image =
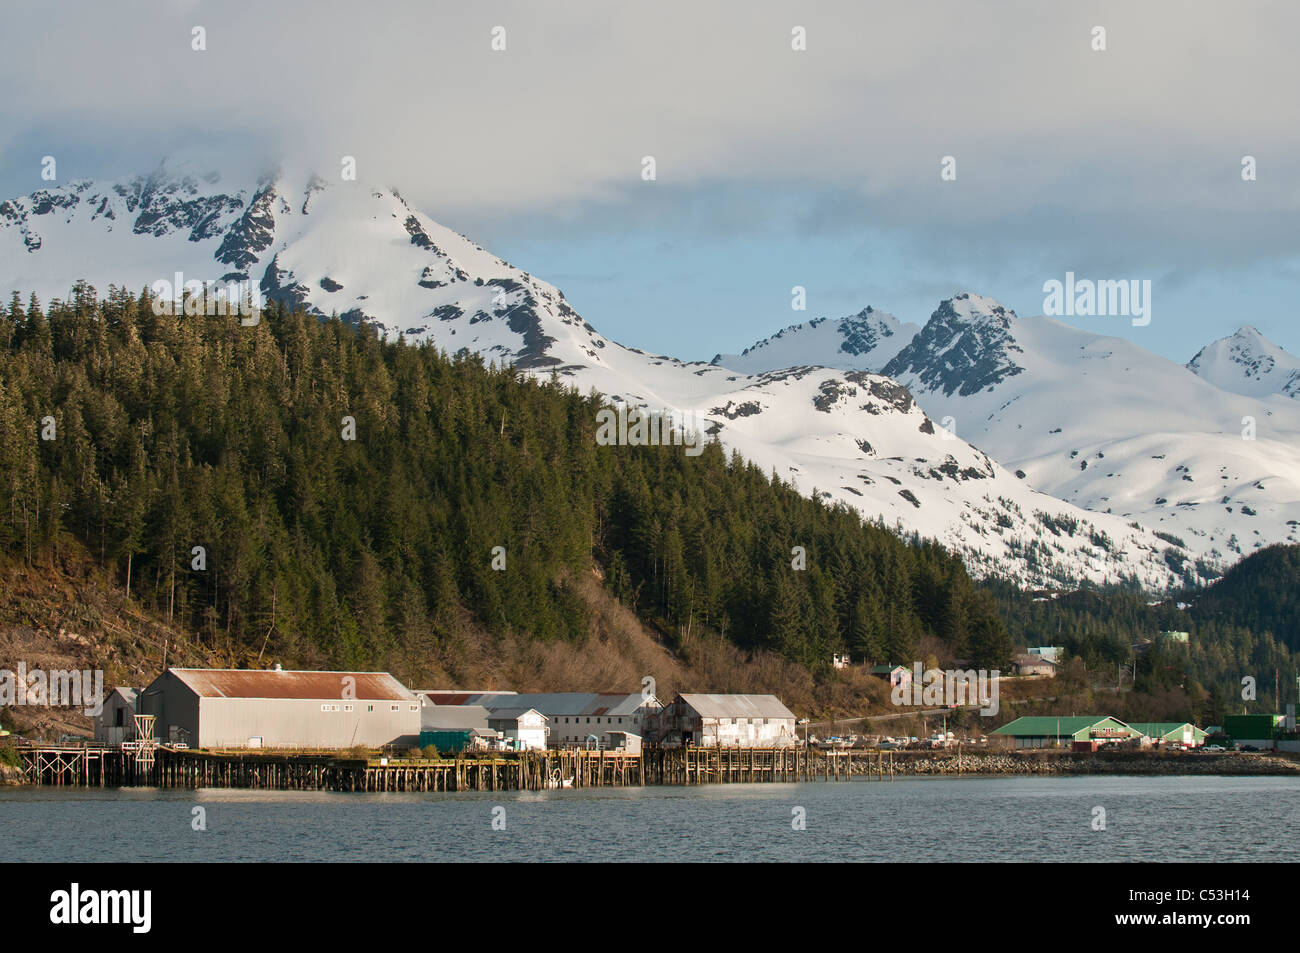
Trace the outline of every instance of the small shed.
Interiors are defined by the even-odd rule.
[[[605,733],[607,747],[611,750],[622,751],[631,754],[640,754],[642,747],[642,739],[639,735],[627,731],[613,730]]]
[[[136,739],[135,716],[138,712],[138,700],[142,689],[129,687],[116,687],[105,699],[100,714],[94,717],[94,738],[96,742],[116,746]]]
[[[547,747],[546,728],[546,718],[534,708],[489,709],[488,728],[499,732],[509,748],[516,750],[543,750]]]

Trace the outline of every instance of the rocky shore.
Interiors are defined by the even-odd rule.
[[[978,752],[920,752],[894,752],[893,764],[895,776],[924,775],[1081,775],[1104,774],[1153,775],[1223,775],[1240,776],[1263,775],[1300,775],[1300,761],[1270,753],[1255,754],[1231,752],[1208,754],[1186,753],[1119,752],[1077,753],[1066,751]]]

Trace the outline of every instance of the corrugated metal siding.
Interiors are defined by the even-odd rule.
[[[251,738],[261,737],[261,747],[306,748],[347,748],[355,745],[374,746],[417,743],[420,730],[420,714],[417,702],[384,700],[324,701],[318,699],[202,698],[199,703],[201,729],[198,746],[209,748],[247,747]],[[339,710],[321,711],[324,704],[337,705]],[[354,711],[343,710],[350,704]]]

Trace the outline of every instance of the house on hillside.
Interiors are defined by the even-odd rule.
[[[911,670],[901,665],[882,664],[873,666],[870,670],[871,674],[881,678],[887,680],[891,688],[901,685],[910,685],[913,680],[913,674]]]
[[[661,743],[703,746],[784,747],[796,744],[796,717],[776,696],[740,694],[691,694],[677,694],[672,703],[665,707],[659,720],[658,737]]]
[[[1056,677],[1056,663],[1042,656],[1025,653],[1012,656],[1013,669],[1017,675],[1041,675],[1051,677]]]
[[[420,700],[388,673],[354,672],[286,671],[278,668],[270,670],[203,669],[169,668],[137,696],[142,713],[156,716],[155,734],[162,744],[182,742],[192,747],[214,749],[245,748],[310,748],[337,749],[355,746],[416,745],[420,732]]]

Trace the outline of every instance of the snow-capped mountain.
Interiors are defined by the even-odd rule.
[[[746,349],[740,354],[718,354],[710,363],[745,373],[754,374],[803,365],[818,365],[845,370],[864,370],[878,372],[919,332],[919,325],[901,323],[896,317],[868,306],[856,315],[836,319],[820,318],[788,327]]]
[[[752,375],[720,366],[656,356],[607,340],[577,314],[559,292],[415,210],[394,190],[283,172],[246,185],[166,165],[148,175],[111,183],[77,182],[0,204],[0,260],[3,291],[35,292],[48,302],[83,277],[104,293],[110,281],[134,290],[174,278],[253,282],[270,298],[290,301],[316,313],[371,323],[386,336],[431,342],[450,352],[467,350],[542,376],[556,375],[585,391],[591,388],[630,405],[698,414],[723,444],[808,493],[855,507],[867,518],[941,542],[964,554],[975,574],[997,573],[1030,585],[1130,579],[1157,590],[1186,577],[1190,553],[1126,517],[1090,512],[1035,490],[950,430],[935,425],[904,386],[880,374],[804,364]],[[806,330],[833,343],[845,366],[862,357],[872,364],[913,335],[890,317],[868,310],[841,323],[819,322]],[[944,353],[983,368],[989,361],[961,332]],[[1016,355],[1014,341],[990,332],[983,346]],[[1014,372],[994,360],[981,382]],[[919,383],[938,379],[921,368],[912,376]],[[905,365],[922,365],[923,354],[912,353]],[[888,363],[901,366],[906,347]],[[959,318],[967,305],[952,304]]]
[[[986,297],[962,295],[942,303],[920,333],[882,371],[908,386],[922,407],[1040,490],[1093,511],[1115,513],[1185,542],[1198,557],[1223,560],[1272,542],[1296,542],[1300,503],[1300,406],[1283,396],[1252,397],[1228,392],[1182,366],[1147,351],[1128,340],[1073,328],[1047,317],[1021,318]]]
[[[1230,336],[1215,341],[1198,352],[1186,366],[1199,376],[1225,391],[1255,397],[1266,397],[1278,394],[1300,400],[1300,359],[1290,354],[1267,338],[1252,326],[1246,325]]]

